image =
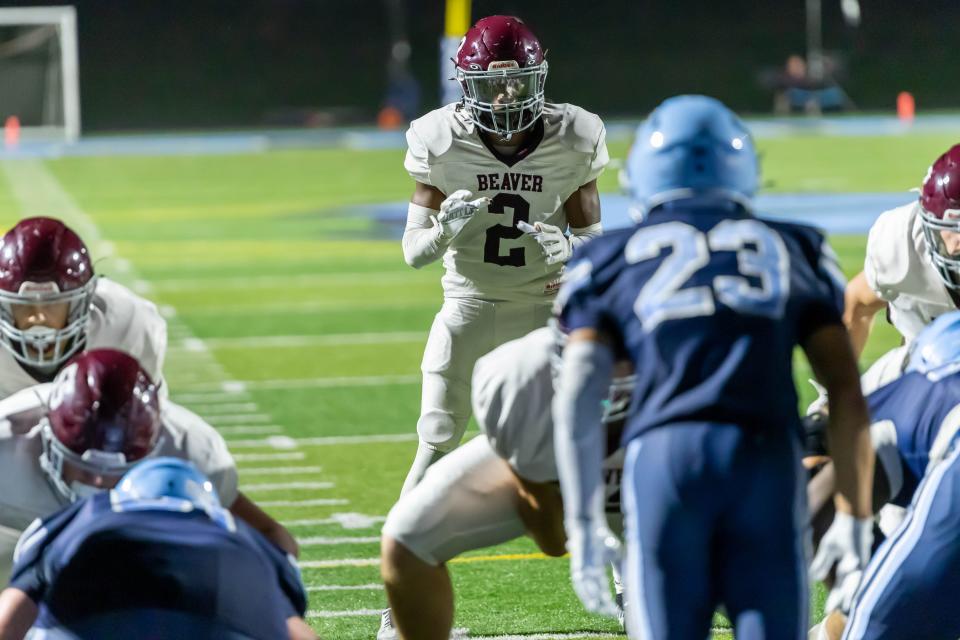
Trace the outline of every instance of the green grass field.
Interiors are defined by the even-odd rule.
[[[416,446],[414,437],[419,401],[419,362],[426,333],[441,300],[438,264],[417,272],[404,265],[399,245],[376,222],[351,214],[350,205],[407,199],[411,185],[402,167],[402,151],[315,150],[274,152],[234,156],[85,158],[4,161],[0,190],[0,209],[5,227],[22,215],[61,215],[89,240],[100,272],[127,283],[162,305],[170,321],[170,347],[165,372],[174,397],[221,427],[240,463],[242,488],[301,537],[304,581],[311,590],[311,622],[324,637],[342,640],[373,638],[385,599],[378,586],[377,537],[382,517],[395,499]],[[458,597],[456,625],[478,635],[590,632],[616,633],[616,623],[583,613],[568,583],[566,559],[540,559],[533,544],[523,540],[469,555],[451,566]],[[799,137],[760,141],[770,190],[794,192],[902,191],[918,183],[928,162],[949,142],[938,136],[874,138]],[[856,273],[862,264],[864,237],[833,237],[848,276]],[[880,321],[866,352],[865,364],[897,342],[893,330]],[[323,438],[391,434],[400,437],[349,441]],[[616,175],[610,171],[601,179],[604,190],[615,189]],[[615,158],[625,156],[625,144],[610,149]],[[812,398],[808,384],[800,384],[805,402]],[[800,366],[797,379],[807,378],[805,366]]]

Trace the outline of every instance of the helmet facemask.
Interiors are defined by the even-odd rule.
[[[72,356],[85,346],[87,325],[97,278],[93,277],[81,287],[61,292],[54,282],[23,282],[18,293],[0,290],[0,343],[22,364],[43,373],[53,373]],[[38,309],[67,304],[65,324],[59,329],[38,323],[23,330],[17,326],[17,319],[36,313]],[[46,315],[58,315],[52,308]]]
[[[520,68],[516,61],[491,62],[488,70],[468,70],[456,67],[456,77],[463,91],[463,103],[468,108],[477,127],[508,141],[512,136],[533,126],[542,113],[545,100],[545,84],[548,67],[546,60],[535,66]]]
[[[960,234],[960,210],[946,210],[942,218],[928,212],[921,207],[920,212],[923,233],[928,255],[938,274],[945,286],[954,291],[960,291],[960,252],[950,253],[942,233]]]
[[[41,432],[42,452],[39,459],[41,468],[46,474],[51,484],[60,496],[70,502],[113,488],[123,475],[144,458],[130,460],[121,452],[111,452],[94,449],[89,449],[82,454],[78,454],[67,447],[57,439],[48,420],[44,418],[41,423]],[[162,437],[151,452],[146,457],[154,455],[161,447]]]

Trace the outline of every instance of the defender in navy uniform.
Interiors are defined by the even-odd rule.
[[[860,640],[868,639],[917,640],[960,637],[960,610],[953,604],[954,596],[960,589],[960,545],[956,534],[960,529],[960,506],[957,501],[960,477],[960,311],[941,316],[923,330],[911,344],[904,375],[875,390],[867,398],[872,420],[871,432],[879,463],[874,501],[908,508],[905,519],[879,548],[867,568],[853,604],[844,638]],[[836,640],[842,635],[844,620],[835,614],[827,619],[817,637]]]
[[[174,458],[151,458],[130,470],[114,489],[76,502],[25,531],[17,549],[13,576],[9,587],[0,595],[0,639],[20,639],[34,624],[36,637],[61,638],[117,638],[263,640],[316,638],[303,620],[307,598],[294,559],[221,506],[212,483],[187,461]]]
[[[873,460],[857,369],[841,318],[844,281],[822,234],[810,227],[757,220],[750,212],[759,172],[751,137],[738,118],[718,101],[701,96],[680,96],[664,102],[639,129],[627,166],[631,189],[644,218],[635,228],[606,234],[577,251],[558,299],[562,320],[570,332],[554,406],[557,449],[574,588],[590,611],[614,612],[604,566],[619,550],[604,523],[600,466],[605,438],[598,410],[616,355],[629,356],[636,370],[636,386],[622,442],[627,446],[623,485],[627,540],[626,577],[628,632],[646,640],[707,638],[715,608],[723,603],[739,638],[802,639],[806,631],[807,571],[802,534],[806,528],[805,479],[800,466],[800,423],[791,365],[796,344],[804,349],[818,379],[829,390],[831,423],[828,429],[838,473],[838,517],[825,537],[815,569],[837,568],[839,581],[830,605],[851,597],[872,542],[870,494]]]

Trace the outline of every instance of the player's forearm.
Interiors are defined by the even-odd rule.
[[[849,282],[845,291],[843,321],[848,330],[855,358],[859,358],[869,337],[875,315],[886,306],[886,302],[880,298],[870,287],[865,274],[861,272]]]
[[[434,222],[439,211],[412,203],[408,207],[408,217],[402,240],[404,258],[407,264],[418,269],[435,261],[443,255],[447,248],[449,242],[441,237],[440,228]]]
[[[602,463],[605,453],[606,441],[605,428],[601,421],[602,401],[609,387],[613,366],[613,355],[606,346],[590,341],[573,341],[566,348],[553,406],[555,434],[555,447],[566,522],[583,522],[604,517],[604,495],[602,479]]]
[[[875,455],[869,432],[869,418],[865,402],[858,387],[847,390],[831,390],[829,396],[829,412],[828,441],[835,468],[838,510],[850,513],[859,518],[869,517],[872,513],[872,485],[875,461]]]
[[[22,640],[37,618],[38,609],[35,603],[22,591],[16,588],[8,587],[0,595],[0,640]]]

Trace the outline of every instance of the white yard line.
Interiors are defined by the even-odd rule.
[[[241,485],[241,489],[245,492],[267,492],[289,490],[318,490],[334,488],[335,484],[332,482],[321,482],[304,481],[300,482],[267,483],[251,484],[245,484]]]
[[[210,404],[205,404],[201,402],[194,402],[190,404],[191,410],[203,416],[210,417],[218,415],[255,412],[259,406],[254,402],[226,402]]]
[[[380,540],[380,536],[330,537],[317,536],[313,537],[298,538],[297,541],[301,547],[320,546],[329,546],[345,544],[371,544],[375,543],[379,544]]]
[[[332,568],[348,566],[353,567],[380,566],[380,557],[363,559],[355,558],[351,558],[331,560],[320,560],[302,561],[298,562],[298,566],[302,569],[327,568]]]
[[[283,428],[278,425],[223,425],[215,428],[223,435],[252,435],[275,434],[282,433]]]
[[[271,421],[271,416],[267,414],[252,412],[253,413],[230,414],[213,415],[205,416],[206,420],[211,424],[215,426],[219,425],[238,424],[261,423],[266,423]]]
[[[249,448],[271,448],[282,449],[309,446],[324,446],[395,442],[409,442],[418,440],[418,435],[414,433],[403,433],[401,434],[363,435],[355,436],[336,436],[305,438],[292,438],[285,436],[276,436],[259,439],[241,439],[228,441],[229,446],[234,449]]]
[[[381,272],[312,273],[293,275],[207,278],[175,279],[156,279],[149,282],[155,291],[173,292],[214,289],[219,290],[235,288],[245,290],[256,287],[274,288],[287,286],[304,285],[360,284],[372,281],[410,283],[412,278],[416,279],[418,274],[394,271]]]
[[[257,475],[308,475],[321,473],[323,468],[319,466],[298,466],[294,467],[286,466],[281,467],[253,467],[243,468],[242,472],[244,476]]]
[[[288,460],[303,460],[306,456],[305,452],[299,451],[294,452],[262,453],[253,453],[245,454],[241,453],[233,454],[233,458],[238,462],[252,462]],[[240,471],[242,474],[243,470],[241,467]]]
[[[283,524],[288,527],[308,526],[308,527],[328,525],[338,525],[347,530],[366,529],[373,527],[385,521],[385,516],[373,516],[357,513],[334,513],[331,517],[316,519],[284,520]]]
[[[375,616],[378,617],[382,614],[382,610],[376,609],[360,609],[362,610],[342,611],[308,611],[306,615],[307,619],[324,618],[355,617]]]
[[[365,584],[361,585],[318,585],[310,586],[305,589],[309,592],[349,591],[362,590],[381,590],[384,588],[382,584]]]
[[[315,335],[266,336],[223,338],[208,338],[203,340],[204,347],[212,349],[223,349],[290,348],[298,348],[314,346],[328,346],[361,345],[418,342],[423,342],[428,334],[421,332],[384,332],[382,333],[362,333]],[[193,341],[176,345],[171,345],[169,349],[196,351],[196,345]]]
[[[194,406],[194,403],[209,403],[205,406],[210,406],[210,403],[225,403],[223,404],[236,403],[245,394],[245,390],[224,390],[222,386],[218,386],[210,391],[188,392],[178,393],[172,391],[171,396],[173,400],[186,406]]]
[[[350,500],[335,498],[326,498],[322,499],[288,500],[276,500],[258,501],[258,506],[263,507],[296,507],[329,506],[338,506],[348,504]]]
[[[301,378],[278,380],[261,380],[233,381],[222,383],[203,381],[193,385],[189,385],[183,394],[175,394],[175,398],[203,393],[215,393],[219,391],[230,391],[238,393],[247,390],[280,390],[312,388],[342,388],[372,386],[419,384],[422,376],[418,374],[397,374],[395,375],[361,376],[344,376],[313,378]]]

